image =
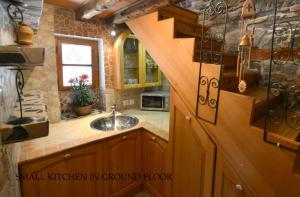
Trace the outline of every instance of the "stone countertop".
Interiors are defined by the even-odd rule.
[[[149,131],[167,141],[168,141],[169,137],[169,112],[157,112],[149,111],[131,110],[127,110],[122,112],[122,114],[126,114],[134,116],[139,119],[139,123],[133,128],[121,131],[116,131],[104,132],[96,130],[90,127],[90,122],[97,118],[107,116],[111,113],[103,113],[95,115],[91,115],[84,117],[79,118],[72,120],[62,121],[58,123],[50,124],[49,135],[45,137],[23,142],[20,143],[21,147],[21,154],[19,159],[19,163],[21,163],[32,160],[52,154],[63,151],[67,149],[86,144],[91,142],[100,141],[107,138],[141,128],[143,128]]]

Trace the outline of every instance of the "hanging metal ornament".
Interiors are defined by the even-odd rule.
[[[238,89],[240,93],[244,93],[247,89],[247,83],[244,76],[245,75],[244,70],[246,68],[250,69],[251,67],[251,60],[252,48],[254,44],[254,27],[251,34],[249,38],[248,33],[248,28],[247,24],[245,30],[244,28],[245,20],[248,18],[254,18],[256,14],[256,10],[254,1],[252,0],[244,0],[242,10],[242,14],[241,16],[242,20],[242,24],[241,28],[242,34],[243,35],[240,43],[239,44],[238,58],[237,63],[236,76],[239,80]]]
[[[237,72],[236,74],[239,79],[239,83],[238,88],[241,93],[243,93],[246,91],[247,87],[247,83],[244,77],[244,69],[245,67],[248,68],[250,67],[251,47],[251,42],[249,36],[246,34],[245,34],[242,39],[239,45],[238,63],[237,68]]]
[[[17,4],[12,3],[7,6],[7,12],[9,17],[12,21],[13,23],[17,24],[22,23],[24,19],[23,17],[23,13],[21,9]]]

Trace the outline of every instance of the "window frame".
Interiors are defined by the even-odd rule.
[[[92,70],[92,84],[88,86],[92,89],[100,88],[99,87],[99,65],[100,67],[99,60],[99,56],[98,43],[97,41],[80,39],[74,38],[65,38],[60,37],[56,38],[56,55],[57,63],[56,61],[57,67],[57,74],[58,90],[61,91],[65,91],[70,90],[70,86],[64,86],[63,81],[63,66],[91,66]],[[90,65],[83,65],[63,64],[62,61],[62,44],[70,44],[81,45],[90,46],[92,50],[92,64]]]

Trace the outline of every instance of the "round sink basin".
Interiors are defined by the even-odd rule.
[[[105,131],[118,131],[126,129],[129,129],[137,125],[139,121],[136,117],[123,115],[119,115],[115,116],[115,118],[112,116],[107,117],[103,117],[93,120],[90,124],[91,127],[98,130]]]

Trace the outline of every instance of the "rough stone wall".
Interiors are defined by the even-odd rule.
[[[257,11],[256,22],[249,26],[249,32],[255,25],[255,36],[254,47],[259,48],[271,48],[271,43],[273,18],[274,0],[256,0],[255,3]],[[225,49],[226,51],[237,52],[240,39],[236,39],[241,37],[241,10],[243,1],[237,0],[227,0],[229,17],[226,35],[226,42]],[[287,0],[285,1],[279,1],[278,5],[279,11],[277,15],[277,21],[285,20],[294,24],[300,20],[300,0]],[[300,76],[300,67],[290,63],[283,66],[280,66],[273,64],[272,70],[274,76],[284,84],[289,83],[298,83]],[[260,85],[265,86],[268,84],[269,65],[270,63],[268,59],[263,61],[252,61],[252,67],[260,70],[261,76]],[[181,6],[187,8],[196,12],[201,13],[205,4],[203,0],[187,0],[179,4]],[[224,18],[218,17],[210,17],[211,20],[206,23],[208,25],[215,31],[219,31],[224,23]],[[298,25],[297,36],[295,40],[295,47],[300,47],[300,28]],[[290,40],[290,36],[287,30],[280,38],[281,40],[286,41]],[[250,24],[254,22],[248,20],[246,23]]]
[[[100,20],[82,21],[76,20],[75,12],[73,10],[56,7],[54,14],[54,27],[55,33],[58,33],[68,35],[96,38],[103,39],[104,45],[104,54],[105,76],[105,88],[112,88],[112,49],[113,43],[115,38],[110,35],[110,32],[112,28],[111,24],[108,24]]]
[[[0,197],[19,197],[19,189],[18,182],[15,177],[15,173],[17,172],[17,162],[20,151],[20,147],[18,144],[6,145],[5,146],[1,144],[1,138],[0,141]],[[8,69],[4,67],[0,67],[0,128],[3,123],[7,121],[8,116],[11,112],[15,104],[17,97],[15,86],[15,72]],[[7,15],[5,7],[4,2],[0,1],[0,45],[8,45],[14,43],[13,34],[13,28]]]
[[[57,80],[56,57],[56,47],[54,35],[54,7],[47,4],[44,4],[43,12],[40,23],[40,28],[34,36],[33,42],[35,47],[43,47],[46,49],[45,60],[45,64],[40,67],[34,67],[33,70],[25,71],[25,81],[26,79],[24,90],[40,90],[44,94],[45,102],[47,106],[48,110],[48,114],[50,122],[56,122],[60,121],[60,109],[58,89]]]

